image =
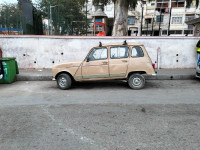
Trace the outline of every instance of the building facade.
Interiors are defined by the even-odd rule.
[[[184,22],[200,17],[200,10],[198,6],[196,9],[196,1],[194,0],[189,8],[186,7],[186,0],[157,0],[155,1],[139,1],[135,9],[129,7],[128,18],[128,35],[131,36],[169,36],[167,35],[174,36],[193,36],[193,25],[189,25]],[[103,7],[101,11],[104,11],[107,16],[106,20],[107,30],[107,35],[111,35],[113,25],[114,17],[114,4],[112,3]],[[94,6],[91,0],[87,3],[88,18],[91,22],[90,27],[88,30],[88,34],[94,35],[94,28],[92,24],[97,21],[94,18],[93,14],[98,10],[100,6]]]

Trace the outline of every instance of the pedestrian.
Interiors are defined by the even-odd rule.
[[[197,55],[198,53],[197,65],[195,66],[199,66],[200,64],[199,65],[200,61],[200,39],[197,43],[196,48],[197,46]]]

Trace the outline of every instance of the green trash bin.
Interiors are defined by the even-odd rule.
[[[4,78],[0,79],[0,84],[14,83],[12,82],[16,81],[16,74],[19,74],[18,66],[16,61],[15,58],[1,58],[0,61],[0,73],[4,74],[3,75],[3,77]]]

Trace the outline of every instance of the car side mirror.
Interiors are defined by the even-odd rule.
[[[90,58],[88,56],[86,62],[89,62],[90,60]]]

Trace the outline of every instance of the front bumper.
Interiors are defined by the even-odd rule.
[[[196,72],[196,77],[199,78],[200,78],[200,73],[198,72]]]
[[[200,66],[196,66],[196,77],[199,78],[200,78]]]

